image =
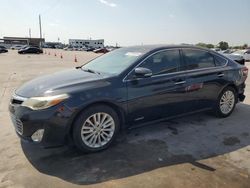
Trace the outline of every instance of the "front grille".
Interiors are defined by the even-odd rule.
[[[20,119],[19,119],[12,114],[11,113],[11,118],[17,132],[18,133],[21,135],[23,134],[23,125]]]

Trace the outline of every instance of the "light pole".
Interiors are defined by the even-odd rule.
[[[40,48],[42,45],[42,30],[41,19],[41,15],[39,13],[39,20],[40,34]]]
[[[31,28],[29,28],[29,37],[30,39],[28,41],[28,46],[30,44],[31,36]]]

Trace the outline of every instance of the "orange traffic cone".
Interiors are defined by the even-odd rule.
[[[74,62],[77,62],[77,58],[75,54],[75,57]]]

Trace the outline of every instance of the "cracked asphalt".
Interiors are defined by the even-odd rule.
[[[50,50],[50,57],[47,49],[45,55],[18,55],[15,50],[5,54],[0,54],[0,172],[0,188],[5,187],[30,188],[57,187],[137,187],[164,187],[178,188],[182,187],[189,188],[194,187],[205,188],[209,187],[242,188],[249,188],[250,182],[250,81],[248,77],[245,103],[238,104],[234,112],[229,118],[219,119],[208,113],[201,113],[156,124],[123,132],[112,147],[102,152],[91,154],[79,154],[73,146],[67,146],[49,149],[45,149],[26,143],[22,143],[16,135],[8,113],[8,105],[11,94],[16,87],[29,80],[38,76],[73,67],[84,63],[97,56],[93,53],[81,52],[66,52],[59,50]],[[75,54],[78,62],[74,62]],[[248,66],[250,69],[250,62],[247,62]],[[59,57],[63,54],[63,60]]]

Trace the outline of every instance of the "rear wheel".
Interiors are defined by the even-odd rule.
[[[218,98],[217,102],[216,103],[215,110],[215,114],[219,117],[228,117],[233,111],[235,107],[237,101],[236,92],[234,88],[230,87],[226,87],[221,93]]]
[[[105,149],[110,146],[110,145],[114,140],[119,130],[120,125],[119,124],[119,119],[117,114],[111,107],[104,105],[95,105],[82,112],[75,122],[73,130],[73,138],[74,142],[78,149],[84,152],[96,152]]]

